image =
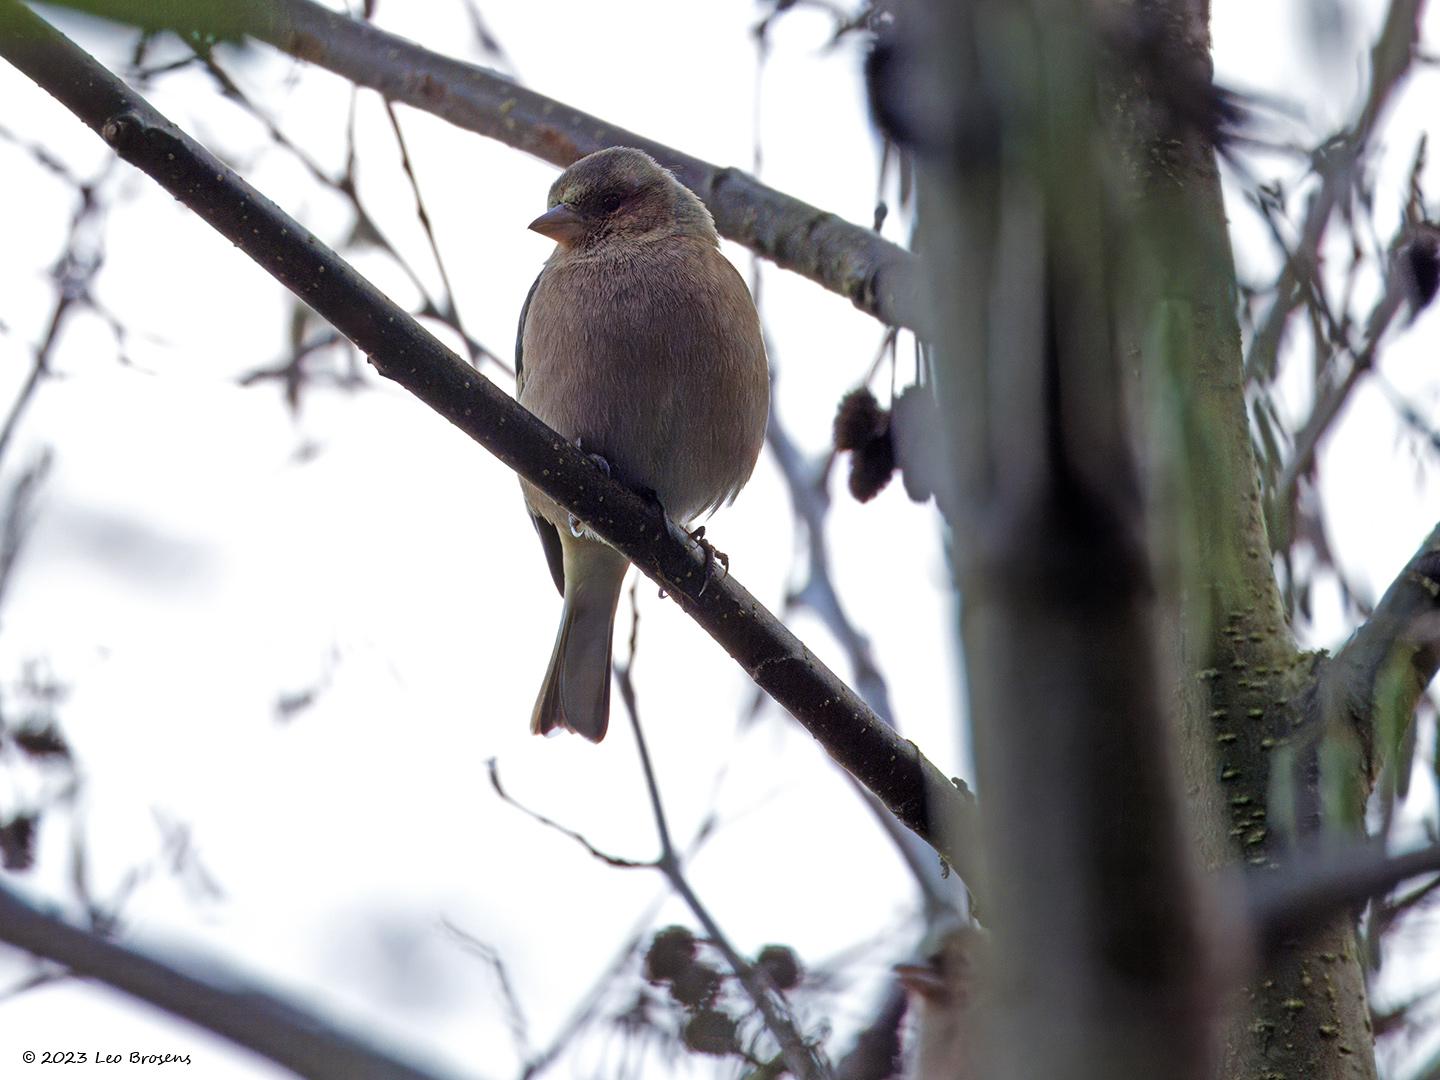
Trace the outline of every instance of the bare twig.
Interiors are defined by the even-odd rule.
[[[34,462],[27,466],[12,484],[4,506],[3,518],[0,522],[0,611],[4,606],[4,599],[8,591],[14,569],[28,537],[37,490],[48,473],[51,462],[51,453],[45,449]]]
[[[470,349],[472,362],[477,363],[483,358],[498,364],[509,373],[514,373],[500,358],[474,340],[466,331],[456,303],[455,294],[420,188],[405,138],[393,105],[385,100],[385,111],[395,137],[401,157],[401,164],[414,198],[417,218],[426,236],[443,287],[443,302],[438,307],[439,317],[447,324],[455,328]]]
[[[622,699],[634,733],[661,849],[655,865],[690,909],[711,942],[722,954],[761,1016],[767,1029],[777,1042],[786,1065],[793,1075],[804,1080],[823,1080],[831,1076],[829,1068],[796,1029],[788,1008],[775,992],[762,972],[751,966],[738,952],[690,885],[684,873],[681,855],[673,844],[658,787],[658,783],[640,721],[632,673],[635,660],[639,620],[638,609],[633,609],[629,656],[625,665],[618,672]]]
[[[816,615],[841,645],[849,661],[857,691],[883,723],[898,731],[884,675],[876,662],[868,639],[846,614],[831,573],[826,520],[831,506],[828,484],[834,454],[817,463],[808,461],[784,425],[773,393],[765,439],[786,483],[795,517],[804,525],[805,583],[787,592],[784,614],[802,606]],[[900,826],[889,811],[857,782],[856,787],[883,831],[890,837],[920,891],[928,916],[955,910],[954,893],[944,885],[946,869],[915,843],[916,835]],[[759,265],[752,266],[751,289],[763,313]],[[777,353],[767,336],[767,350],[774,374]],[[883,346],[876,360],[876,367],[885,353]],[[757,698],[752,716],[763,698]]]
[[[250,113],[265,127],[268,137],[297,160],[313,180],[347,200],[355,214],[353,235],[362,236],[388,254],[409,280],[422,300],[418,314],[434,318],[453,329],[464,343],[472,363],[489,361],[513,377],[513,367],[467,332],[456,310],[448,275],[438,249],[398,123],[388,102],[386,106],[399,147],[403,166],[415,197],[419,219],[430,243],[446,295],[438,303],[415,270],[386,235],[360,197],[356,173],[353,102],[347,130],[347,154],[344,174],[338,179],[332,178],[311,156],[289,138],[266,112],[253,102],[209,52],[198,56],[221,90],[222,94]],[[292,408],[295,397],[292,381],[299,376],[305,355],[329,343],[323,341],[297,347],[290,361],[276,369],[262,369],[241,378],[244,386],[278,373],[291,383]]]
[[[497,760],[492,757],[487,762],[488,775],[492,786],[501,800],[514,807],[538,823],[558,832],[579,844],[594,858],[618,869],[655,868],[657,864],[653,861],[638,861],[611,855],[597,848],[582,834],[565,826],[517,801],[506,792],[500,780]]]
[[[606,991],[614,980],[638,951],[661,906],[661,901],[656,900],[642,913],[609,964],[601,972],[586,995],[581,1000],[547,1046],[532,1057],[522,1067],[519,1080],[530,1080],[542,1074],[554,1064],[566,1047],[588,1024],[598,1012]]]
[[[0,427],[0,461],[10,445],[22,419],[43,380],[51,374],[50,364],[60,333],[74,309],[95,307],[91,294],[92,284],[102,262],[97,245],[86,242],[85,233],[96,228],[107,207],[98,194],[98,182],[83,183],[73,179],[68,172],[44,154],[32,150],[39,162],[73,182],[79,200],[70,220],[65,248],[50,272],[55,285],[55,298],[45,332],[34,351],[31,367]]]
[[[441,919],[441,925],[446,932],[467,951],[478,957],[494,972],[505,1006],[506,1015],[517,1054],[522,1061],[530,1061],[531,1055],[527,1020],[511,981],[506,966],[498,949],[463,930],[447,919]]]
[[[1319,253],[1332,213],[1348,198],[1356,179],[1356,174],[1382,113],[1410,67],[1419,36],[1419,18],[1425,0],[1392,0],[1384,25],[1372,51],[1370,92],[1353,126],[1327,141],[1316,157],[1322,181],[1310,204],[1296,247],[1275,286],[1274,297],[1253,338],[1245,364],[1246,378],[1272,379],[1288,317],[1305,296],[1298,271],[1312,275],[1319,264]]]
[[[1310,415],[1295,437],[1293,449],[1275,485],[1272,501],[1270,532],[1272,550],[1285,550],[1294,534],[1292,518],[1299,480],[1311,471],[1320,444],[1363,376],[1372,371],[1383,336],[1404,302],[1404,291],[1395,274],[1390,274],[1385,291],[1370,315],[1363,344],[1353,355],[1343,375],[1334,377],[1334,362],[1327,368]]]

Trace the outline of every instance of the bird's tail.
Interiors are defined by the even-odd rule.
[[[628,561],[608,546],[594,540],[567,540],[564,546],[564,608],[552,655],[531,719],[532,732],[544,735],[557,728],[573,731],[596,743],[604,737],[608,726],[613,626]]]

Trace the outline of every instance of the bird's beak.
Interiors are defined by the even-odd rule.
[[[901,985],[907,990],[925,999],[933,1001],[942,1000],[948,990],[944,978],[933,964],[896,964],[893,969]]]
[[[562,203],[551,208],[529,224],[528,228],[554,240],[564,246],[569,246],[584,232],[584,221],[572,208]]]

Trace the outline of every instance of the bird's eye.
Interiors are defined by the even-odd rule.
[[[596,197],[595,204],[597,209],[604,214],[609,214],[615,211],[628,200],[629,194],[620,190],[610,190],[599,193]]]

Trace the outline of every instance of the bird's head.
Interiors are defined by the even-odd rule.
[[[648,154],[630,147],[613,147],[590,154],[567,168],[550,187],[547,210],[528,227],[556,241],[563,248],[585,249],[610,240],[637,240],[675,236],[691,236],[715,242],[713,220],[701,201]]]

